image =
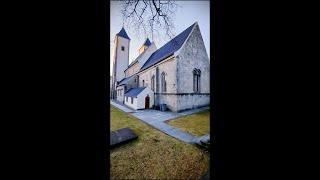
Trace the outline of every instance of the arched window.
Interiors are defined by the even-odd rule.
[[[166,87],[166,83],[165,74],[166,73],[162,72],[161,77],[161,84],[162,92],[166,92],[167,88]]]
[[[196,67],[193,71],[193,88],[194,92],[199,93],[200,93],[200,84],[201,80],[200,76],[201,78],[201,73],[200,69],[196,69]]]
[[[144,87],[145,84],[144,83],[145,81],[143,79],[142,83],[142,87]]]
[[[153,75],[151,79],[151,88],[153,92],[155,88],[154,86],[156,84],[154,82],[155,76]]]

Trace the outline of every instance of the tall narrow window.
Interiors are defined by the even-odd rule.
[[[162,92],[166,92],[167,87],[166,89],[166,82],[165,75],[164,71],[161,75],[161,84]]]
[[[151,79],[151,87],[152,91],[154,91],[154,87],[155,83],[154,82],[155,76],[153,75]]]
[[[193,88],[194,92],[199,93],[200,93],[200,84],[201,80],[200,76],[201,78],[201,73],[200,69],[194,69],[193,72]]]
[[[131,97],[131,104],[133,104],[133,97]]]
[[[142,87],[144,87],[144,79],[142,82]]]

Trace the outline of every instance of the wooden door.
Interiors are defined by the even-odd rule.
[[[148,95],[145,99],[145,109],[148,109],[149,107],[150,101],[150,97]]]

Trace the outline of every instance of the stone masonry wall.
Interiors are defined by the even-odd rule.
[[[143,79],[145,82],[145,86],[149,87],[151,90],[151,78],[154,74],[155,78],[155,85],[156,83],[156,67],[158,67],[160,76],[159,77],[160,79],[159,84],[159,93],[163,93],[161,91],[161,73],[165,71],[166,77],[167,91],[164,93],[176,93],[177,91],[177,87],[176,76],[177,78],[176,71],[176,63],[175,59],[171,59],[171,60],[161,63],[155,67],[153,67],[144,72],[139,75],[139,86],[142,87],[142,83]],[[156,100],[156,97],[159,97],[159,102],[155,102],[155,104],[167,104],[167,106],[170,110],[175,111],[177,107],[177,99],[175,98],[171,95],[156,95],[155,98]],[[156,84],[155,87],[156,89]]]
[[[205,106],[208,106],[210,103],[210,95],[208,94],[187,94],[183,95],[178,95],[177,98],[177,111],[179,111],[191,109],[197,108]]]
[[[196,25],[193,30],[186,42],[178,54],[177,63],[177,93],[186,93],[194,95],[183,96],[179,96],[177,104],[178,110],[191,108],[196,106],[209,105],[210,101],[209,95],[201,95],[202,93],[209,94],[210,92],[210,63],[198,25]],[[194,68],[201,69],[200,86],[200,93],[194,93],[193,88],[193,72]]]

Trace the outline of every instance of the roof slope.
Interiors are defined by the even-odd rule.
[[[139,58],[141,54],[133,61],[132,61],[124,71],[125,71],[135,64],[136,63],[138,62],[138,58]]]
[[[117,35],[130,40],[130,39],[126,32],[124,28],[122,26],[122,28],[118,34],[117,32]]]
[[[131,79],[132,79],[133,75],[128,77],[122,79],[121,81],[120,79],[118,86],[127,84]]]
[[[175,37],[170,41],[164,45],[152,54],[143,66],[142,66],[140,71],[146,69],[151,66],[163,60],[168,57],[181,48],[181,47],[186,40],[190,33],[196,23],[195,23],[189,27],[181,33]]]
[[[140,54],[139,55],[134,61],[132,61],[124,71],[125,71],[138,62],[141,63],[137,60],[140,60],[141,57],[145,55],[149,50],[150,52],[150,50],[148,47],[148,49],[144,51]],[[151,47],[152,43],[148,46],[149,47]]]
[[[133,97],[137,97],[137,95],[141,93],[146,87],[141,87],[137,88],[131,88],[131,89],[127,91],[128,92],[124,94],[124,96]]]

